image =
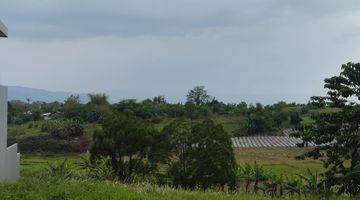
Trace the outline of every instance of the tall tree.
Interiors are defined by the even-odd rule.
[[[207,94],[207,91],[206,91],[204,86],[197,86],[188,92],[187,97],[187,101],[189,102],[193,102],[196,106],[202,105],[208,102],[209,102],[211,97]]]
[[[322,98],[317,97],[311,99],[314,101],[318,100],[319,105],[324,105],[325,100],[328,106],[341,108],[339,112],[328,112],[322,113],[314,117],[316,124],[307,130],[297,134],[299,136],[303,138],[304,144],[312,142],[318,145],[314,150],[304,155],[310,157],[317,159],[323,158],[324,166],[327,168],[324,174],[324,183],[327,190],[334,189],[339,193],[344,193],[354,195],[360,194],[360,107],[359,103],[360,99],[360,63],[348,63],[341,66],[342,71],[338,76],[334,76],[330,78],[325,79],[325,87],[328,91],[327,96]]]
[[[91,93],[93,94],[88,94],[89,99],[90,97],[90,102],[91,104],[100,105],[109,105],[108,98],[108,96],[104,93]]]
[[[165,97],[166,96],[157,96],[152,98],[154,99],[152,100],[154,104],[166,104],[167,103]]]

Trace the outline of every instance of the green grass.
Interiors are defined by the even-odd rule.
[[[21,171],[22,179],[15,183],[7,184],[0,184],[0,200],[20,199],[39,200],[51,199],[58,200],[70,200],[74,199],[79,200],[123,199],[134,200],[168,200],[178,200],[182,199],[187,200],[254,200],[270,199],[260,195],[248,194],[241,191],[232,194],[215,191],[188,191],[159,187],[147,184],[137,185],[125,185],[117,182],[85,180],[59,180],[52,177],[43,176],[44,172],[48,166],[48,163],[59,163],[66,159],[70,163],[74,164],[80,161],[82,155],[56,155],[50,156],[28,155],[22,155],[21,160]],[[237,149],[235,153],[238,163],[242,164],[247,163],[251,164],[256,162],[264,166],[266,169],[286,175],[295,175],[299,173],[305,173],[307,168],[319,171],[323,170],[321,163],[317,161],[309,160],[300,161],[293,158],[296,156],[310,149],[288,148],[250,148],[248,149]],[[302,197],[301,199],[318,199],[314,197]],[[299,197],[293,198],[288,197],[287,199],[300,199]],[[339,197],[335,197],[332,199],[346,199]]]
[[[305,126],[309,126],[315,123],[315,122],[311,117],[307,116],[303,116],[302,118],[301,116],[301,124]]]
[[[57,180],[50,178],[31,178],[23,178],[16,183],[10,184],[0,184],[0,199],[5,200],[15,200],[19,199],[36,200],[100,200],[104,199],[109,200],[115,199],[134,200],[261,200],[270,199],[258,195],[248,194],[240,192],[232,194],[213,191],[187,191],[168,188],[164,188],[148,185],[124,185],[120,183],[103,181],[97,181]],[[313,197],[307,197],[302,199],[318,199]],[[299,199],[301,198],[296,197],[286,199]],[[340,197],[331,199],[341,199]]]
[[[297,174],[306,174],[307,169],[320,172],[325,171],[321,162],[309,159],[303,160],[298,160],[294,158],[299,155],[305,152],[311,150],[306,148],[249,148],[243,149],[239,149],[235,151],[236,158],[239,164],[252,164],[255,162],[264,166],[266,169],[289,176],[293,176]]]
[[[208,200],[215,199],[266,199],[249,195],[241,195],[235,196],[222,193],[187,192],[179,190],[174,190],[167,188],[160,188],[148,186],[126,186],[118,183],[104,182],[76,181],[59,181],[55,182],[28,178],[22,180],[15,184],[12,184],[0,187],[0,199],[12,199],[32,199],[36,200],[47,199],[60,199],[58,200],[67,199],[89,200],[110,199],[121,199],[138,200],[145,199],[149,200],[166,199],[206,199]]]
[[[304,160],[296,160],[295,157],[309,150],[310,149],[290,148],[248,148],[244,149],[239,149],[235,150],[235,154],[238,164],[252,164],[255,162],[262,165],[267,169],[276,172],[288,175],[305,174],[308,168],[313,171],[318,171],[320,172],[324,170],[321,162],[313,160],[308,159]],[[71,163],[77,163],[81,162],[81,158],[86,155],[69,154],[71,155],[50,155],[46,156],[32,155],[21,155],[21,172],[23,176],[29,176],[36,175],[43,171],[48,165],[48,163],[52,163],[61,162],[66,159]]]
[[[38,121],[40,122],[30,122],[20,125],[15,125],[13,124],[9,125],[8,129],[8,133],[9,137],[15,137],[31,135],[38,135],[44,133],[40,130],[42,123],[42,121]]]
[[[50,164],[59,163],[65,160],[69,163],[75,164],[81,161],[81,155],[71,154],[67,155],[50,155],[46,156],[32,155],[21,155],[21,159],[20,168],[21,176],[27,177],[30,176],[36,176],[44,172],[49,165]]]
[[[9,137],[13,137],[26,136],[44,134],[48,134],[41,131],[41,127],[44,121],[39,121],[35,122],[28,122],[24,124],[20,125],[18,125],[10,124],[8,128],[8,133]],[[93,132],[97,129],[101,128],[101,126],[99,124],[95,123],[87,123],[89,124],[84,124],[84,135],[90,137],[92,137]]]
[[[311,114],[315,114],[330,113],[335,113],[341,111],[341,108],[326,107],[326,108],[311,110],[308,112]]]
[[[244,127],[243,127],[246,123],[246,119],[244,116],[240,116],[222,115],[217,115],[219,116],[215,116],[211,119],[213,119],[215,123],[222,124],[224,128],[225,131],[233,135],[240,132],[240,131],[244,129]]]

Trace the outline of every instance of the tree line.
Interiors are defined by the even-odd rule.
[[[114,112],[131,113],[135,116],[152,123],[160,123],[163,119],[170,118],[179,118],[183,117],[192,120],[192,121],[214,116],[242,116],[245,120],[241,127],[243,127],[234,134],[240,134],[247,135],[275,132],[285,127],[300,125],[301,120],[301,116],[316,108],[313,104],[302,104],[279,102],[275,104],[265,106],[259,103],[254,105],[243,102],[237,103],[225,103],[209,96],[204,86],[197,86],[188,91],[186,103],[171,103],[167,102],[164,96],[158,96],[140,101],[133,99],[126,99],[114,104],[110,104],[106,94],[89,94],[90,101],[84,104],[80,100],[79,96],[71,95],[64,103],[56,102],[51,103],[39,102],[31,102],[10,101],[9,106],[8,119],[9,123],[21,125],[31,121],[38,121],[43,119],[42,115],[46,113],[51,114],[51,119],[63,119],[74,120],[83,123],[99,123],[108,115]]]

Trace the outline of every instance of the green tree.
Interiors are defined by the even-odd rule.
[[[216,124],[211,120],[205,120],[204,122],[196,124],[192,128],[193,135],[193,140],[196,144],[192,152],[194,161],[195,173],[195,180],[202,189],[207,189],[213,186],[218,186],[224,188],[228,185],[231,189],[235,189],[236,185],[236,163],[230,135],[226,132],[220,124]]]
[[[292,112],[290,115],[290,123],[293,125],[299,125],[301,121],[301,118],[299,113],[297,112]]]
[[[83,114],[83,106],[81,103],[79,95],[71,95],[65,102],[63,108],[64,112],[64,116],[67,118],[81,118]]]
[[[360,194],[360,107],[359,103],[360,97],[360,63],[347,63],[342,66],[342,71],[340,75],[325,79],[325,88],[328,89],[328,95],[324,98],[313,98],[313,100],[319,99],[319,103],[323,104],[325,99],[328,105],[341,108],[339,112],[327,112],[314,116],[315,125],[305,131],[296,135],[303,138],[304,144],[312,142],[318,145],[315,149],[304,155],[317,159],[324,158],[323,160],[326,171],[324,174],[324,182],[328,190],[334,187],[338,193],[344,193],[354,195]]]
[[[281,126],[288,118],[288,113],[284,111],[280,110],[279,111],[275,111],[275,113],[273,115],[274,122],[277,127],[281,127]]]
[[[165,97],[163,96],[157,96],[155,97],[154,97],[152,101],[153,101],[154,104],[166,104],[167,103]]]
[[[104,93],[94,93],[92,94],[88,94],[88,97],[90,98],[90,102],[91,104],[100,105],[98,106],[103,105],[109,105],[108,98],[108,96]]]
[[[105,105],[101,106],[94,104],[88,104],[84,106],[84,118],[86,121],[91,123],[96,122],[101,122],[111,111],[109,107]]]
[[[183,120],[179,120],[170,124],[164,129],[171,137],[170,143],[173,144],[173,154],[169,170],[168,172],[175,186],[180,186],[184,188],[193,189],[197,186],[205,190],[212,187],[219,187],[224,189],[226,185],[231,189],[235,189],[236,185],[236,164],[231,141],[230,135],[226,133],[221,125],[216,125],[212,120],[207,120],[193,124],[190,124]]]
[[[189,101],[187,103],[186,101],[185,108],[185,115],[192,120],[197,119],[200,115],[199,109],[193,102]]]
[[[186,189],[195,189],[195,184],[192,175],[192,158],[190,154],[190,151],[193,147],[191,127],[190,123],[183,119],[178,119],[167,125],[163,130],[163,134],[168,142],[169,146],[167,146],[168,152],[167,154],[168,160],[169,169],[168,167],[168,174],[171,180],[172,184],[176,187],[180,187]]]
[[[93,144],[90,150],[91,156],[91,160],[95,161],[103,157],[110,156],[112,166],[119,179],[125,182],[133,182],[136,175],[146,175],[156,170],[156,162],[159,154],[154,152],[156,142],[154,138],[159,134],[152,126],[142,121],[131,114],[126,114],[115,113],[107,118],[102,125],[102,130],[97,130],[93,136]]]
[[[205,103],[209,102],[211,97],[207,94],[207,91],[206,91],[204,86],[197,86],[188,92],[187,97],[187,101],[190,102],[191,102],[198,106],[201,105],[205,104]]]
[[[249,115],[247,121],[247,132],[250,134],[257,134],[262,133],[269,132],[273,130],[273,125],[272,127],[273,122],[271,121],[273,121],[269,113],[267,113],[263,111],[262,111],[255,112]]]

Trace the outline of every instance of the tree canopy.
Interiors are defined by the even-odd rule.
[[[325,189],[329,190],[333,189],[340,193],[345,193],[355,195],[360,194],[360,107],[359,103],[360,97],[360,63],[348,63],[341,66],[342,71],[338,76],[334,76],[330,78],[325,79],[325,87],[328,91],[326,97],[314,97],[312,100],[322,106],[326,103],[327,105],[340,108],[338,112],[325,112],[314,117],[315,124],[304,131],[298,134],[304,141],[303,146],[307,143],[312,142],[318,145],[314,150],[305,154],[306,156],[318,159],[322,158],[326,169],[323,182]]]
[[[193,89],[188,92],[187,97],[187,101],[192,102],[198,106],[201,105],[205,104],[205,103],[209,102],[211,97],[207,94],[207,91],[206,91],[204,86],[195,86]]]

